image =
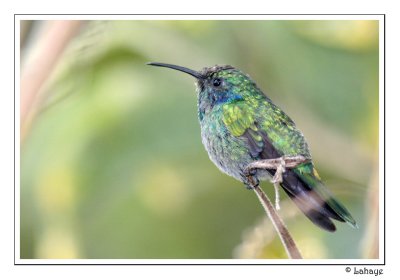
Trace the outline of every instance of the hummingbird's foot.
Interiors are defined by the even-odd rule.
[[[246,168],[244,172],[245,180],[244,182],[246,189],[252,190],[258,187],[259,185],[259,181],[257,177],[255,176],[256,172],[256,169],[252,169]]]
[[[251,174],[252,178],[257,169],[269,169],[276,170],[271,182],[274,186],[275,192],[275,206],[278,211],[280,209],[279,202],[280,201],[279,196],[279,187],[283,180],[283,173],[288,169],[294,168],[300,164],[310,161],[310,159],[305,157],[301,155],[295,156],[283,156],[278,158],[270,159],[258,160],[251,163],[247,166],[245,170],[245,174]]]
[[[280,165],[286,166],[284,167],[289,169],[297,167],[300,164],[310,161],[311,159],[301,155],[296,155],[298,156],[283,156],[278,158],[268,159],[256,160],[247,165],[246,169],[248,173],[255,169],[268,169],[277,170]]]
[[[278,162],[276,167],[276,171],[274,176],[273,177],[271,181],[274,185],[278,185],[283,182],[283,178],[282,176],[283,174],[286,170],[286,162],[284,158],[285,157],[281,157],[275,160],[279,161]]]
[[[250,190],[252,190],[258,187],[259,185],[259,181],[255,176],[251,175],[247,176],[246,177],[245,187]]]
[[[286,163],[282,156],[281,158],[277,158],[280,162],[276,169],[275,175],[274,176],[271,181],[274,187],[275,191],[275,206],[276,210],[280,210],[280,204],[279,187],[280,185],[283,181],[282,175],[286,170]]]

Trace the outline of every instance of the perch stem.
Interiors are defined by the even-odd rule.
[[[262,189],[258,186],[253,188],[256,194],[264,208],[268,216],[272,222],[277,232],[286,251],[290,259],[302,259],[301,254],[287,228],[275,209],[273,205],[267,196]]]

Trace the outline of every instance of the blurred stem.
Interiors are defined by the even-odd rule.
[[[376,161],[372,170],[369,184],[368,195],[365,207],[366,207],[367,226],[368,230],[365,231],[365,233],[362,244],[363,253],[363,257],[373,259],[379,259],[379,198],[383,193],[380,194],[379,185],[379,163]],[[378,158],[378,155],[375,156]]]
[[[21,143],[23,141],[34,119],[37,112],[37,108],[40,103],[40,92],[48,78],[49,78],[64,50],[68,44],[75,35],[82,23],[81,21],[48,21],[46,24],[46,29],[41,36],[38,41],[32,52],[32,55],[22,72],[21,79],[20,120]]]
[[[289,232],[284,223],[280,217],[269,199],[262,189],[258,186],[254,188],[256,194],[264,208],[268,217],[269,217],[273,224],[288,255],[292,259],[302,259],[302,256]]]

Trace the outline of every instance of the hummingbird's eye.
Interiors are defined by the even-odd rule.
[[[221,85],[221,79],[219,78],[214,78],[212,82],[213,82],[213,86],[217,87]]]

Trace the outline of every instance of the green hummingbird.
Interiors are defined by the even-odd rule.
[[[272,180],[275,186],[280,186],[308,218],[316,225],[325,230],[333,232],[337,229],[331,219],[346,223],[357,228],[356,222],[348,211],[328,190],[324,185],[313,164],[308,145],[302,133],[288,115],[271,101],[248,75],[229,65],[219,65],[204,68],[200,71],[196,71],[180,66],[170,64],[150,62],[149,65],[165,67],[186,73],[196,78],[196,83],[198,102],[198,117],[200,124],[202,141],[212,162],[223,172],[242,182],[250,189],[258,187],[260,180]]]

